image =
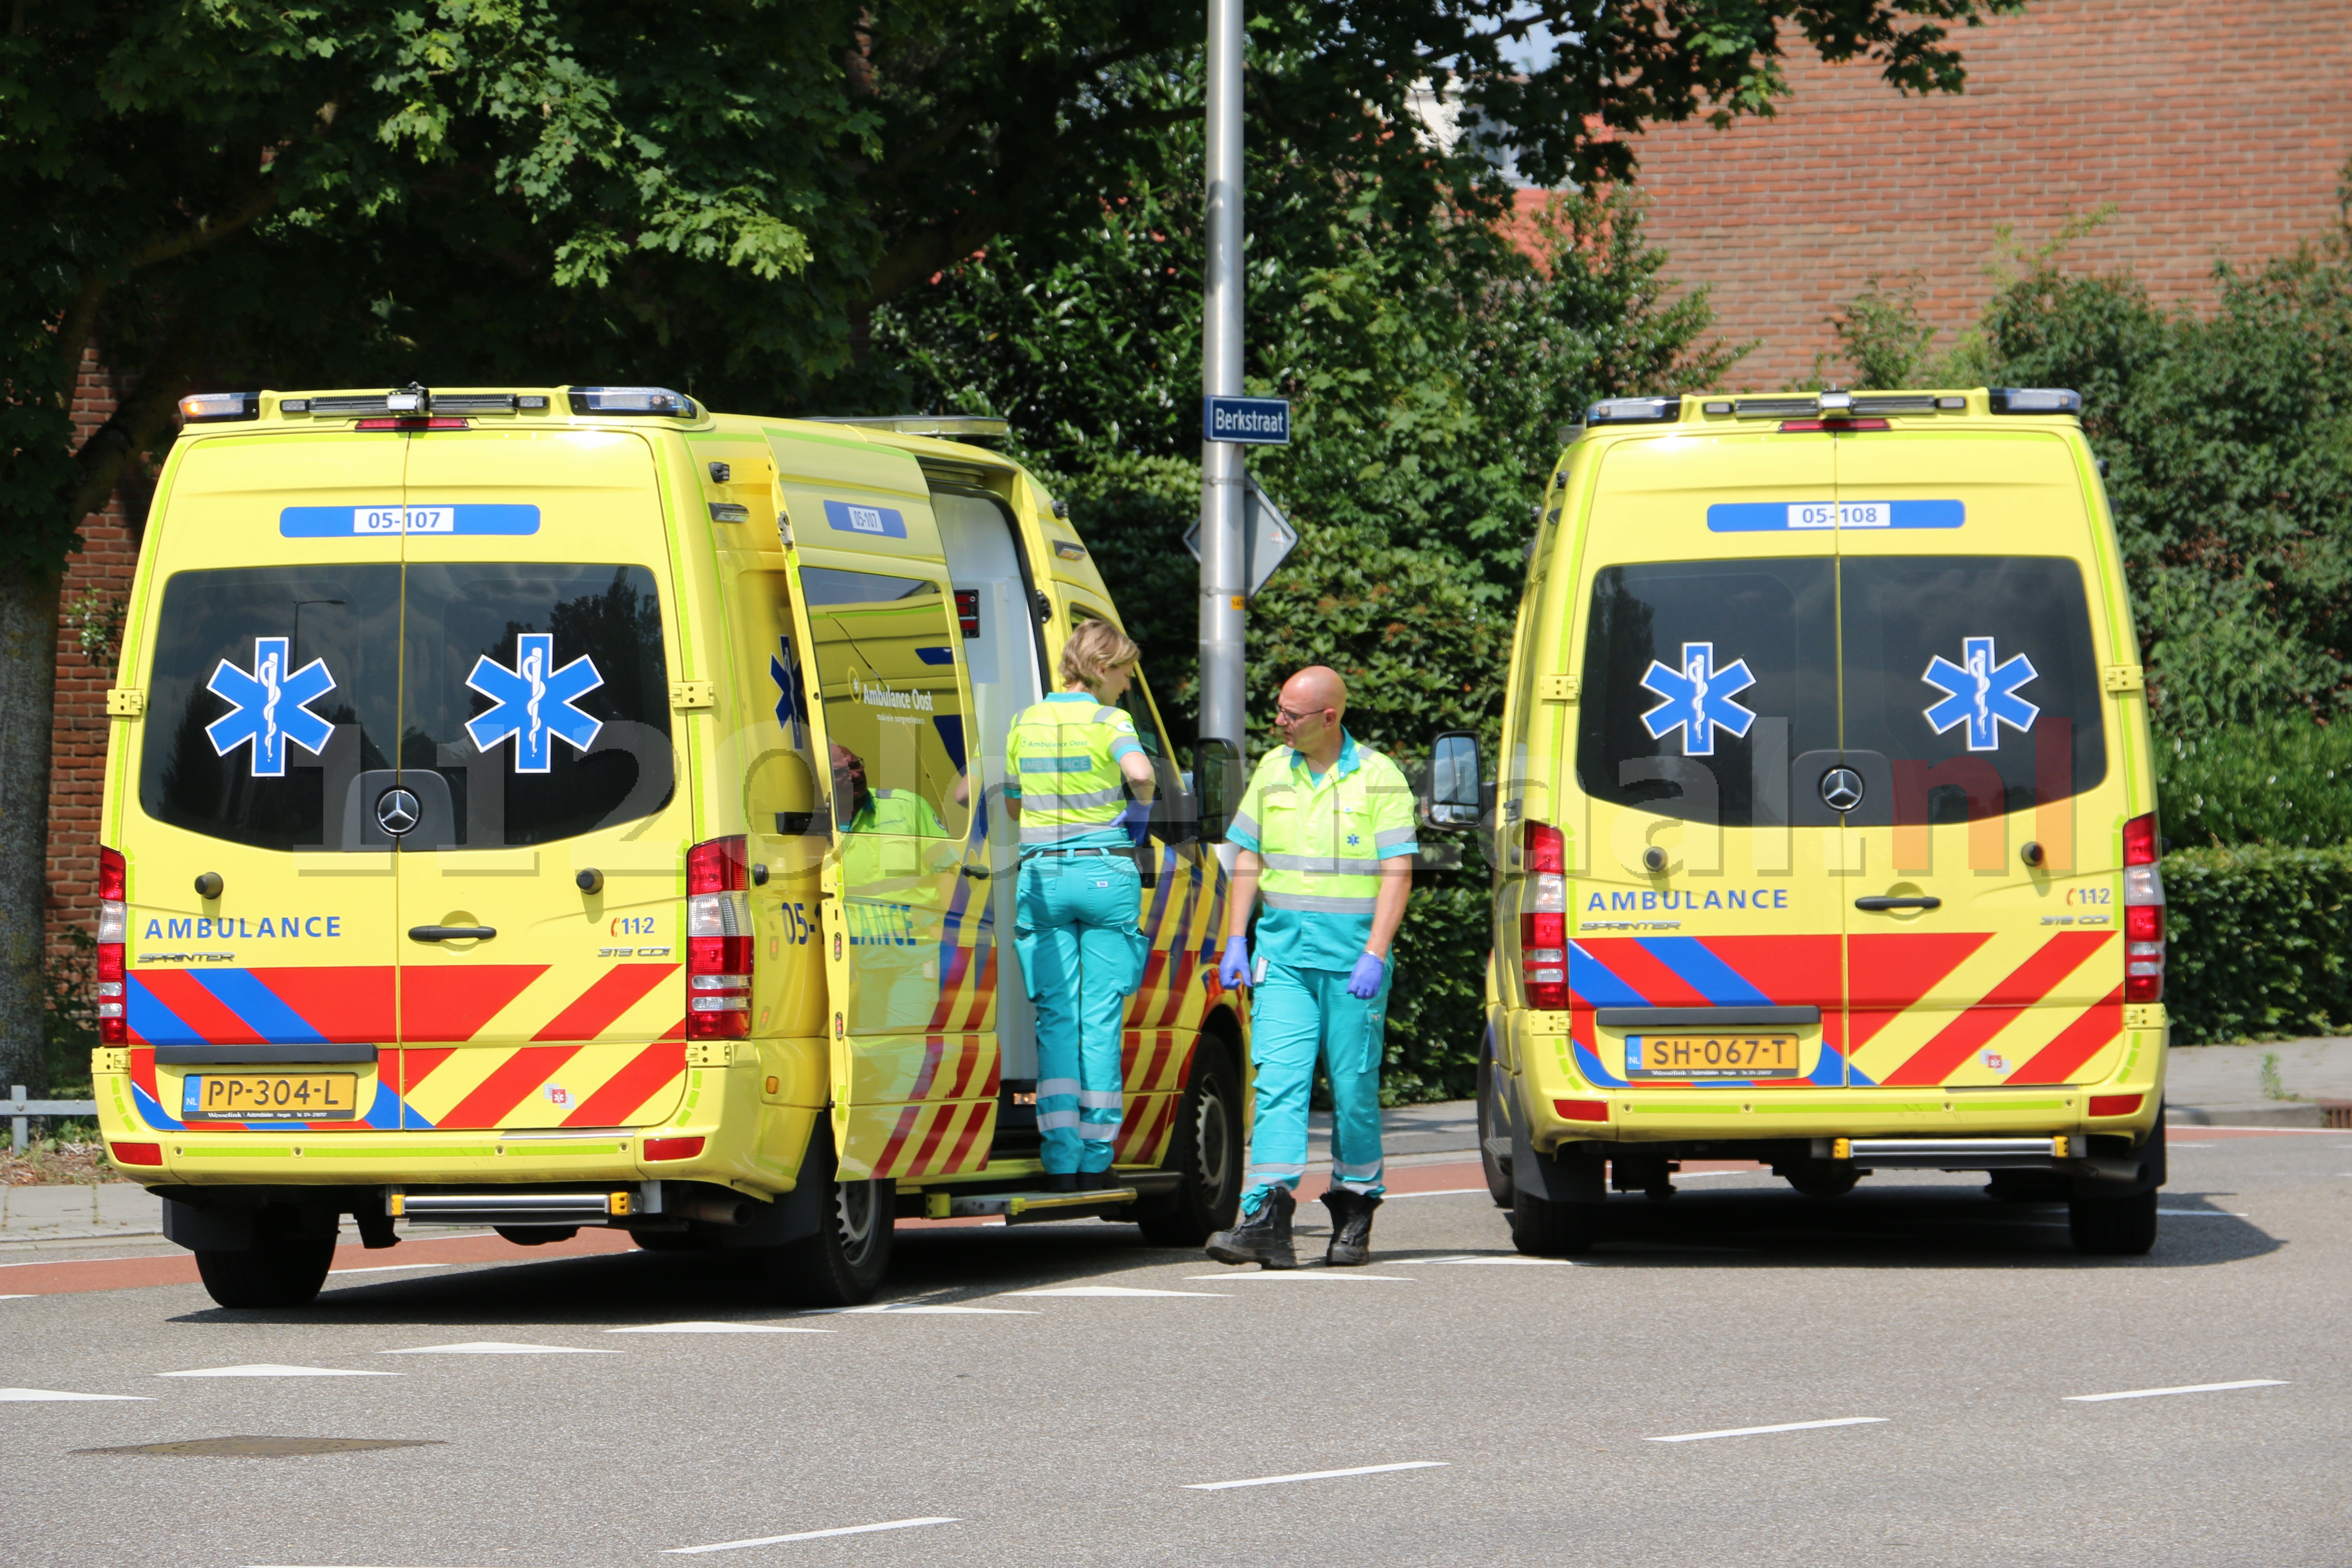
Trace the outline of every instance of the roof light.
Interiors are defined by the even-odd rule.
[[[1968,399],[1964,396],[1938,396],[1934,400],[1937,409],[1952,411],[1965,411],[1968,406]]]
[[[1711,400],[1703,404],[1702,408],[1703,413],[1708,416],[1727,416],[1735,413],[1735,404],[1728,400]]]
[[[1617,424],[1673,422],[1680,419],[1681,399],[1665,397],[1630,397],[1601,400],[1591,405],[1586,412],[1587,426]]]
[[[2082,395],[2070,389],[2055,388],[1994,388],[1989,394],[1991,412],[2002,414],[2039,414],[2080,415],[2083,405]]]
[[[385,398],[386,411],[393,413],[423,414],[429,409],[432,400],[432,393],[413,383],[407,388],[388,393]]]
[[[1852,393],[1838,391],[1823,391],[1817,395],[1816,406],[1823,414],[1843,410],[1849,411],[1853,407],[1853,398]]]
[[[1888,422],[1882,418],[1840,418],[1827,419],[1790,419],[1782,421],[1778,427],[1780,433],[1883,431],[1890,428]]]
[[[694,401],[683,395],[665,388],[638,386],[586,386],[569,389],[569,399],[574,415],[601,414],[631,414],[694,419],[698,414]]]
[[[194,395],[180,399],[179,408],[184,419],[189,423],[253,420],[259,416],[261,395],[257,393],[215,393]]]

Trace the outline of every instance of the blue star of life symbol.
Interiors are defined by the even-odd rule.
[[[769,672],[780,693],[774,708],[777,721],[796,748],[807,745],[808,710],[806,697],[800,677],[799,661],[789,637],[779,637],[779,655],[772,655]]]
[[[466,684],[491,700],[494,706],[467,722],[467,729],[478,751],[487,752],[512,735],[516,739],[515,765],[518,773],[548,773],[551,765],[551,739],[561,738],[577,751],[587,751],[603,724],[573,706],[574,701],[604,683],[585,654],[553,670],[552,634],[521,633],[517,636],[517,668],[509,668],[483,655],[478,660]]]
[[[1963,722],[1967,724],[1967,747],[1971,752],[1999,750],[2000,723],[2029,732],[2039,712],[2038,706],[2016,695],[2018,688],[2037,679],[2037,672],[2027,656],[2016,653],[2007,662],[1996,662],[1994,637],[1970,636],[1963,639],[1965,668],[1939,656],[1934,657],[1922,679],[1948,695],[1923,712],[1935,733],[1941,735]]]
[[[1712,642],[1694,642],[1682,644],[1682,668],[1678,670],[1654,659],[1640,684],[1666,700],[1641,716],[1651,738],[1660,740],[1677,728],[1684,729],[1684,755],[1712,756],[1717,729],[1724,729],[1736,738],[1746,736],[1758,715],[1731,700],[1756,681],[1743,658],[1726,668],[1715,669]]]
[[[332,734],[332,724],[307,708],[337,685],[320,659],[315,658],[300,669],[288,674],[289,638],[256,637],[254,670],[249,673],[222,658],[205,689],[232,704],[233,711],[207,727],[206,733],[217,754],[225,756],[238,745],[250,743],[252,773],[256,777],[280,777],[286,773],[286,742],[290,741],[315,754],[320,753]]]
[[[1360,836],[1352,834],[1347,836],[1346,844],[1350,847],[1358,847],[1360,843]]]

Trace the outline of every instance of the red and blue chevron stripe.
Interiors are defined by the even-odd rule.
[[[1759,1089],[1838,1087],[1867,1083],[1853,1073],[1843,1047],[1843,973],[1839,936],[1786,936],[1591,938],[1570,944],[1570,1036],[1579,1069],[1597,1087],[1633,1087],[1604,1066],[1596,1047],[1594,1009],[1604,1007],[1673,1007],[1815,1005],[1822,1011],[1823,1037],[1821,1057],[1810,1077],[1788,1079],[1683,1081],[1643,1079],[1643,1088]]]

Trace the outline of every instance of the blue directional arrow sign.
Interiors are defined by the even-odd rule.
[[[1204,397],[1204,437],[1210,440],[1240,444],[1288,445],[1290,440],[1290,405],[1286,399],[1213,395]]]
[[[1640,685],[1666,700],[1641,717],[1651,737],[1660,740],[1677,728],[1684,730],[1684,755],[1711,756],[1716,729],[1727,730],[1735,738],[1746,736],[1758,715],[1731,700],[1756,681],[1743,658],[1724,668],[1715,669],[1712,642],[1682,644],[1683,668],[1677,670],[1654,659]]]
[[[208,690],[232,704],[233,711],[207,726],[206,733],[217,754],[225,756],[238,745],[251,745],[251,773],[257,777],[280,777],[286,773],[285,745],[289,740],[315,754],[321,752],[332,733],[331,722],[309,710],[307,704],[323,696],[337,685],[320,659],[315,658],[300,669],[288,674],[289,638],[256,637],[254,670],[249,673],[222,659],[207,684]]]
[[[604,684],[590,658],[583,655],[553,671],[552,634],[522,633],[517,636],[518,667],[509,668],[483,655],[478,660],[466,684],[492,700],[493,707],[468,721],[467,729],[478,751],[487,752],[510,736],[516,739],[515,767],[519,773],[548,773],[551,765],[551,740],[560,738],[577,751],[586,752],[601,729],[601,723],[574,706],[576,700]]]
[[[2018,688],[2039,678],[2028,657],[2018,653],[2005,662],[1996,662],[1995,639],[1990,637],[1964,637],[1964,668],[1937,655],[1921,679],[1948,694],[1923,712],[1934,731],[1939,735],[1964,722],[1967,726],[1967,747],[1970,752],[1996,751],[2000,742],[1999,727],[2003,724],[2029,732],[2038,715],[2039,707],[2017,695]]]

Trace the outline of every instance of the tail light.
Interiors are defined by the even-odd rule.
[[[1545,824],[1529,821],[1523,826],[1523,848],[1528,879],[1521,919],[1520,945],[1528,1006],[1542,1010],[1564,1010],[1568,1005],[1565,841],[1561,830]]]
[[[2156,816],[2147,814],[2127,820],[2124,827],[2126,971],[2126,1001],[2135,1003],[2154,1003],[2162,1001],[2165,970],[2165,895],[2158,865],[2159,851]]]
[[[698,843],[688,850],[688,1038],[744,1038],[749,1033],[753,952],[745,837],[738,835]]]
[[[111,1161],[118,1165],[160,1166],[163,1162],[161,1145],[154,1142],[113,1142],[109,1145]]]
[[[127,1044],[127,1024],[125,1015],[125,958],[127,933],[127,881],[125,862],[119,851],[102,847],[100,851],[99,889],[100,901],[96,934],[95,997],[100,1043],[107,1045]]]
[[[2088,1114],[2095,1118],[2126,1116],[2137,1113],[2145,1100],[2144,1094],[2128,1094],[2088,1097]]]
[[[652,1162],[668,1162],[690,1159],[700,1156],[706,1145],[706,1138],[699,1136],[649,1138],[643,1142],[644,1158]]]
[[[1600,1100],[1554,1100],[1554,1108],[1558,1115],[1564,1120],[1580,1121],[1604,1122],[1608,1121],[1608,1102]]]

